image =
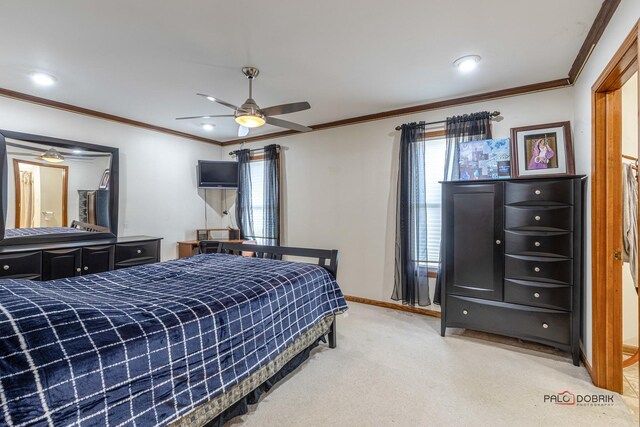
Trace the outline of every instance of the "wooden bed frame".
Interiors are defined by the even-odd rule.
[[[276,246],[272,246],[214,241],[200,241],[200,247],[201,253],[209,253],[213,252],[236,255],[242,255],[243,251],[253,253],[253,257],[280,260],[286,256],[316,259],[318,264],[330,272],[335,279],[337,277],[338,259],[338,250],[329,250]],[[336,334],[336,322],[334,317],[328,336],[329,348],[335,348],[337,339]]]

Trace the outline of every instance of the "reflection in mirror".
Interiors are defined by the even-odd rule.
[[[109,232],[109,171],[111,160],[111,153],[80,149],[57,147],[33,142],[6,138],[8,177],[13,177],[14,185],[7,185],[7,200],[9,204],[7,211],[5,238],[47,234],[74,232]]]
[[[67,195],[68,185],[67,180],[68,166],[50,165],[25,160],[13,159],[15,186],[15,210],[15,228],[60,227],[67,227]]]

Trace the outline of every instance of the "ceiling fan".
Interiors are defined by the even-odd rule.
[[[247,135],[250,128],[255,128],[264,125],[265,123],[301,132],[307,132],[313,130],[306,126],[274,117],[273,116],[306,110],[310,108],[309,102],[298,102],[279,105],[263,108],[259,107],[252,97],[252,81],[259,75],[259,70],[254,67],[245,67],[241,69],[243,73],[249,80],[249,98],[239,107],[212,96],[200,93],[196,94],[214,102],[216,102],[234,110],[234,114],[194,116],[176,118],[176,120],[206,119],[216,117],[234,117],[239,126],[238,136],[242,137]]]

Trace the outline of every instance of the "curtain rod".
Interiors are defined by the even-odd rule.
[[[422,125],[429,125],[442,123],[446,123],[447,120],[439,120],[441,121],[428,122],[428,123],[421,121],[422,122],[417,122],[417,124]],[[492,119],[500,115],[500,111],[495,111],[489,114]],[[395,129],[397,131],[401,130],[401,126],[396,126]]]
[[[248,151],[251,153],[260,151],[264,151],[265,148],[264,147],[262,148],[252,149]],[[235,151],[231,151],[233,152],[229,152],[230,157],[231,156],[235,155]],[[281,148],[281,146],[276,144],[276,148],[279,149]],[[239,151],[238,149],[237,151]]]

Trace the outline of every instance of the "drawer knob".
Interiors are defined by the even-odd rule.
[[[533,218],[537,221],[540,221],[541,217],[537,215]]]
[[[540,242],[536,241],[535,243],[534,241],[534,245],[537,247],[540,247],[541,243],[540,245]]]
[[[468,310],[464,309],[463,312],[464,315],[467,315],[468,314]]]
[[[81,269],[80,268],[76,268],[77,273],[78,272],[81,272]]]
[[[139,254],[143,253],[142,252],[141,248],[140,250],[139,248],[136,252]]]
[[[542,326],[544,329],[548,329],[549,327],[550,326],[546,323],[543,323]]]
[[[538,189],[536,189],[534,193],[537,195],[540,195],[541,193],[542,192]]]
[[[539,298],[540,296],[541,295],[537,292],[536,292],[533,294],[534,298]]]
[[[540,272],[540,268],[539,267],[535,267],[534,270],[536,272]]]
[[[85,271],[88,271],[88,266],[86,266],[82,269]]]
[[[3,268],[5,270],[9,270],[10,266],[8,265],[4,265]]]
[[[496,240],[496,244],[499,245],[501,244],[501,240],[497,239],[499,240]]]

